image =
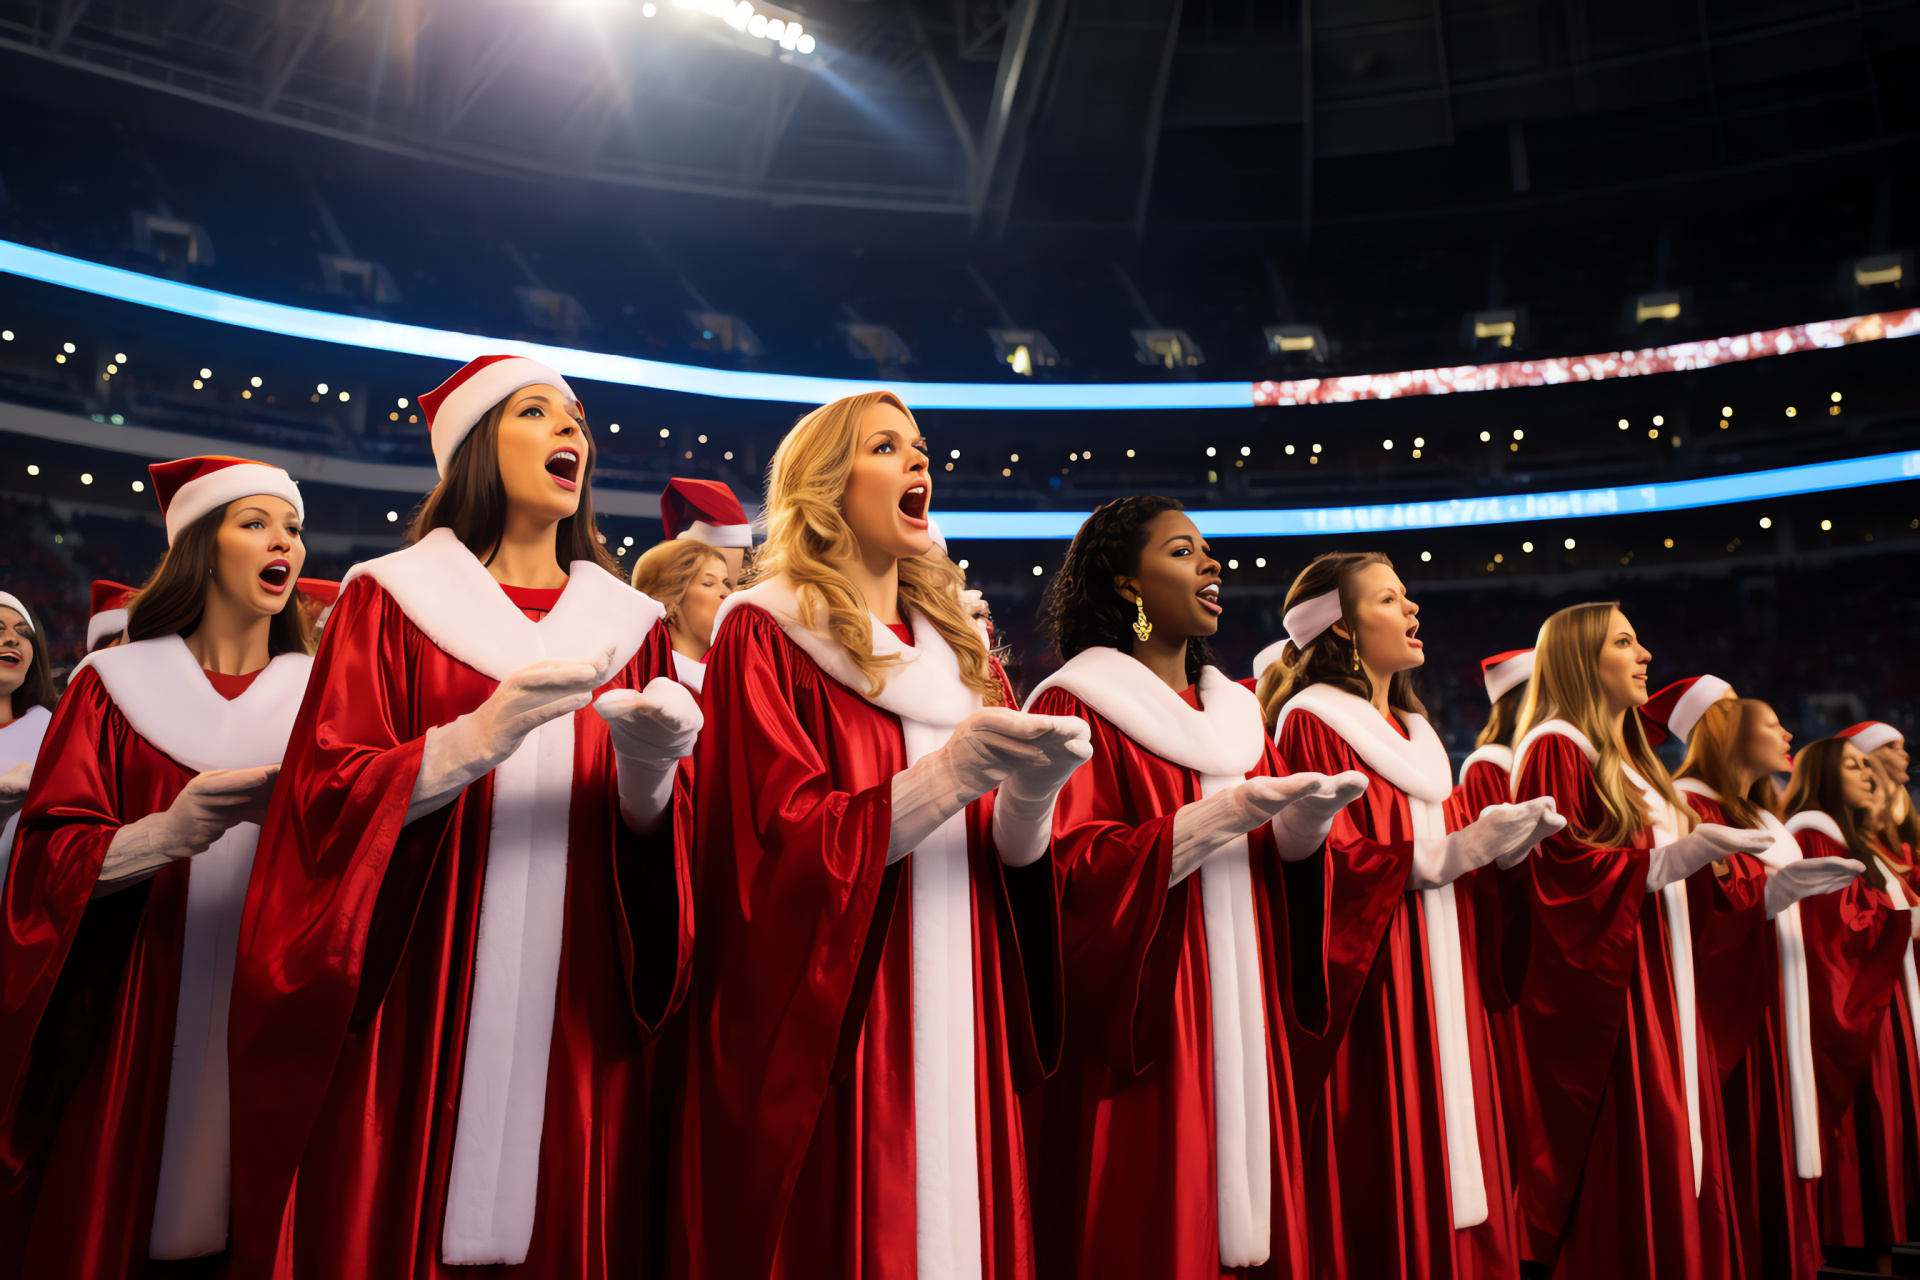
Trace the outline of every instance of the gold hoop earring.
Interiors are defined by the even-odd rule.
[[[1139,641],[1144,643],[1150,639],[1153,629],[1152,625],[1146,616],[1143,598],[1136,598],[1137,618],[1132,625],[1132,629]]]

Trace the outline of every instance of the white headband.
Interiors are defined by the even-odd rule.
[[[1304,652],[1309,645],[1342,617],[1342,608],[1338,587],[1301,601],[1286,612],[1283,619],[1283,625],[1297,651]]]
[[[26,622],[30,630],[37,631],[37,627],[25,605],[16,597],[10,593],[0,590],[0,605],[14,610],[19,613]]]

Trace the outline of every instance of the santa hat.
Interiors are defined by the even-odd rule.
[[[1869,721],[1853,725],[1839,732],[1836,737],[1852,741],[1857,748],[1865,754],[1892,743],[1904,744],[1904,735],[1894,727],[1883,722]]]
[[[1483,679],[1490,702],[1497,703],[1500,698],[1515,687],[1532,679],[1536,654],[1532,648],[1505,652],[1482,659]]]
[[[444,478],[459,445],[494,405],[529,386],[546,385],[555,387],[584,415],[578,398],[557,372],[540,361],[518,356],[494,355],[475,358],[434,390],[418,397],[419,404],[425,413],[438,472]]]
[[[715,481],[674,477],[660,497],[665,539],[670,540],[684,537],[725,548],[748,548],[752,546],[751,526],[741,504],[728,485]]]
[[[283,468],[242,458],[223,456],[202,456],[149,465],[149,469],[165,523],[170,546],[192,523],[240,498],[264,494],[283,498],[304,521],[304,508],[298,486]]]
[[[37,631],[37,628],[28,609],[16,596],[4,591],[0,591],[0,605],[18,612],[26,623],[29,629]]]
[[[1652,745],[1659,745],[1670,734],[1684,744],[1706,710],[1715,702],[1733,692],[1730,683],[1716,676],[1704,675],[1675,682],[1654,694],[1639,711],[1647,726],[1647,735]]]
[[[326,579],[302,577],[298,579],[296,585],[298,592],[312,600],[318,609],[315,619],[315,625],[323,627],[342,590],[341,582]]]
[[[91,603],[86,642],[87,651],[92,652],[107,636],[127,630],[130,602],[137,589],[129,585],[109,580],[94,580],[91,585]]]

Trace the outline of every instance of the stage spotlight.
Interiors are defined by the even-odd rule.
[[[1526,333],[1526,307],[1517,307],[1467,313],[1463,318],[1460,337],[1462,345],[1469,348],[1488,346],[1506,349],[1524,344]]]
[[[1158,365],[1169,370],[1197,367],[1204,363],[1205,357],[1200,347],[1186,331],[1178,329],[1135,329],[1130,332],[1136,344],[1135,359],[1143,364]]]
[[[1329,343],[1319,326],[1307,324],[1267,325],[1263,331],[1269,356],[1280,356],[1325,363],[1329,357]]]
[[[1627,305],[1635,325],[1679,319],[1687,308],[1686,290],[1671,290],[1639,295],[1629,299]]]
[[[1051,368],[1061,361],[1057,350],[1043,332],[1035,330],[1001,329],[987,329],[987,334],[994,348],[996,360],[1023,376],[1031,376],[1037,368]]]
[[[1843,264],[1841,269],[1842,285],[1847,292],[1854,293],[1870,290],[1893,292],[1905,292],[1910,286],[1913,275],[1913,254],[1911,249],[1878,254],[1851,260]]]

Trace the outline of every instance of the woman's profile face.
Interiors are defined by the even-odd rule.
[[[1189,516],[1184,511],[1168,510],[1155,515],[1144,527],[1145,539],[1135,577],[1116,584],[1123,594],[1143,600],[1148,621],[1171,638],[1210,637],[1216,633],[1223,610],[1220,604],[1220,566]]]
[[[910,418],[893,405],[882,402],[864,410],[858,427],[859,442],[841,503],[841,514],[858,540],[863,558],[870,560],[900,559],[927,554],[933,545],[928,519],[932,491],[925,441]]]
[[[671,625],[702,647],[710,646],[715,617],[721,604],[734,589],[734,583],[728,575],[726,563],[719,556],[709,556],[689,584],[672,616]]]
[[[1766,704],[1756,702],[1748,708],[1742,743],[1742,763],[1747,770],[1763,775],[1790,771],[1790,753],[1792,735],[1781,723],[1773,709]]]
[[[207,590],[218,593],[246,615],[273,616],[281,612],[296,596],[296,583],[306,558],[299,516],[293,506],[278,496],[256,495],[231,502],[224,514],[216,537],[216,566]]]
[[[1843,746],[1840,767],[1840,786],[1843,803],[1850,809],[1873,811],[1878,804],[1877,781],[1864,756],[1851,742]]]
[[[1647,671],[1651,655],[1639,642],[1630,621],[1616,608],[1611,615],[1596,666],[1597,682],[1610,712],[1618,714],[1644,705],[1647,700]]]
[[[26,619],[17,611],[9,607],[0,606],[0,698],[7,698],[23,685],[33,661],[32,630]]]
[[[1351,576],[1353,603],[1351,613],[1361,659],[1373,671],[1385,676],[1424,665],[1424,643],[1417,636],[1419,606],[1409,599],[1404,585],[1389,565],[1375,563],[1366,565]]]
[[[591,455],[585,425],[577,415],[578,405],[557,388],[542,384],[521,389],[509,398],[500,418],[497,435],[497,462],[509,509],[509,519],[520,518],[539,528],[551,525],[576,514]]]

